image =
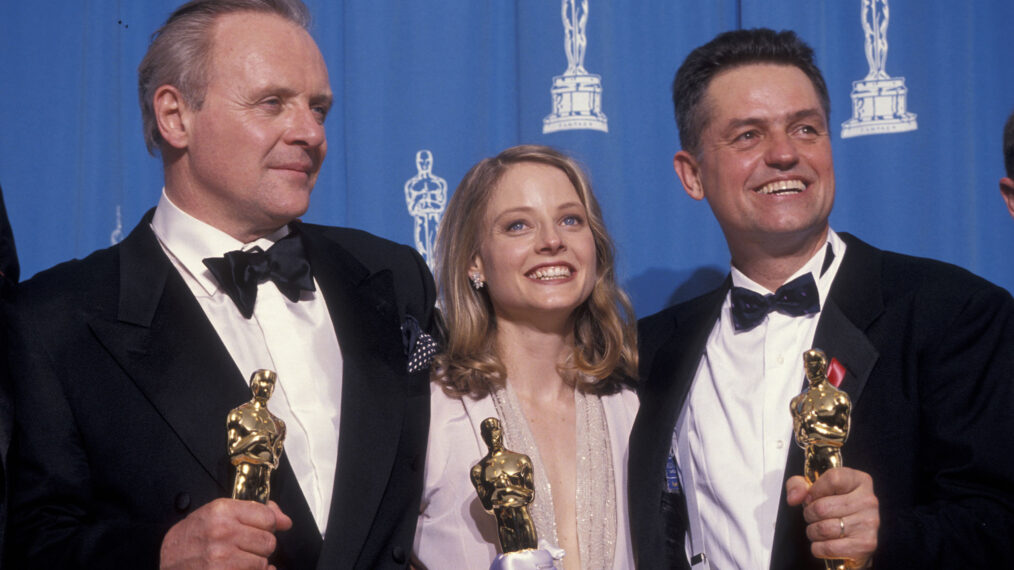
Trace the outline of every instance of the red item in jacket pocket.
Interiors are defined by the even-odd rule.
[[[839,387],[845,375],[845,368],[836,358],[832,358],[828,368],[828,372],[827,375],[829,383],[835,387]]]

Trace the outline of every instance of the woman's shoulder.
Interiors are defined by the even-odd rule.
[[[636,393],[633,388],[624,385],[616,392],[608,395],[600,396],[607,411],[611,408],[618,408],[623,410],[632,416],[636,414],[639,407],[639,401]]]
[[[623,440],[628,437],[639,409],[639,401],[635,392],[630,387],[624,387],[617,392],[601,397],[607,423],[610,427],[614,437]]]
[[[431,382],[431,406],[428,456],[433,457],[452,455],[464,455],[471,456],[480,451],[479,444],[481,440],[479,425],[483,419],[491,415],[496,415],[495,408],[489,397],[474,399],[469,396],[459,396],[447,394],[440,383]]]

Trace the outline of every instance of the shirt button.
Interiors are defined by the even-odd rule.
[[[775,445],[777,449],[782,449],[784,445],[784,441],[782,440],[777,440]]]
[[[784,357],[781,355],[779,355],[776,360],[777,364],[780,365],[784,363]]]

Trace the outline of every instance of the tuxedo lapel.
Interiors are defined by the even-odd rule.
[[[846,375],[839,387],[848,393],[854,406],[858,404],[867,381],[879,355],[877,351],[866,335],[866,329],[884,312],[880,252],[848,234],[839,234],[847,245],[844,257],[821,313],[813,346],[824,350],[829,359],[834,357],[846,368]]]
[[[640,408],[630,437],[629,500],[632,536],[636,539],[638,564],[655,568],[664,557],[678,567],[683,567],[682,536],[688,528],[685,496],[674,497],[665,491],[665,468],[676,423],[692,384],[709,336],[730,286],[728,277],[721,287],[703,297],[683,304],[642,322],[642,347],[649,344],[653,335],[669,336],[659,342],[656,349],[649,349],[641,355],[651,359],[641,371],[642,383],[639,389]],[[679,502],[672,505],[672,498]]]
[[[675,425],[684,404],[705,351],[707,340],[720,315],[721,307],[732,282],[728,278],[723,285],[697,302],[687,306],[687,310],[674,316],[677,320],[674,333],[666,344],[661,346],[652,366],[650,377],[664,379],[667,388],[661,396],[662,407],[667,413],[655,416],[661,419],[659,435],[665,439],[665,449],[663,453],[668,454]]]
[[[96,336],[183,443],[194,458],[218,485],[221,497],[230,497],[234,475],[227,453],[225,420],[229,410],[251,399],[250,389],[198,302],[162,250],[149,227],[150,212],[120,246],[120,291],[118,312],[115,319],[97,318],[88,324]],[[312,566],[318,555],[322,538],[285,454],[272,478],[272,497],[294,522],[293,530],[278,534],[277,558],[299,568]]]
[[[250,393],[237,368],[195,299],[162,250],[149,227],[151,216],[151,211],[120,246],[119,308],[115,319],[99,317],[89,323],[92,331],[177,435],[200,465],[225,491],[231,488],[231,471],[226,452],[225,418],[230,409],[250,398]]]
[[[341,418],[337,464],[332,501],[320,565],[347,568],[354,566],[370,530],[369,521],[374,520],[393,467],[401,433],[406,393],[405,381],[407,362],[400,339],[400,325],[391,272],[387,270],[372,274],[345,249],[315,229],[300,226],[315,275],[328,306],[342,353],[343,363]]]
[[[879,355],[876,349],[861,329],[854,324],[837,305],[832,298],[823,307],[812,347],[822,349],[829,359],[835,358],[844,366],[846,373],[839,387],[848,393],[853,404],[857,404],[871,372]]]
[[[836,358],[847,371],[839,388],[848,393],[854,409],[861,404],[861,396],[879,356],[878,352],[865,333],[866,329],[883,311],[884,306],[881,291],[880,256],[876,250],[847,234],[839,234],[847,243],[845,254],[828,296],[823,304],[812,347],[822,349],[829,359]],[[787,507],[783,485],[774,539],[771,568],[800,568],[810,566],[822,568],[810,554],[801,507]],[[802,474],[804,457],[802,448],[793,444],[788,455],[784,479]]]

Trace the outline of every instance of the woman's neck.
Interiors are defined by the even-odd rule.
[[[573,397],[573,386],[560,374],[560,369],[572,355],[574,344],[572,333],[549,332],[532,327],[520,326],[513,323],[498,323],[497,338],[497,351],[507,370],[508,380],[517,394],[523,399],[536,402],[545,402]]]

